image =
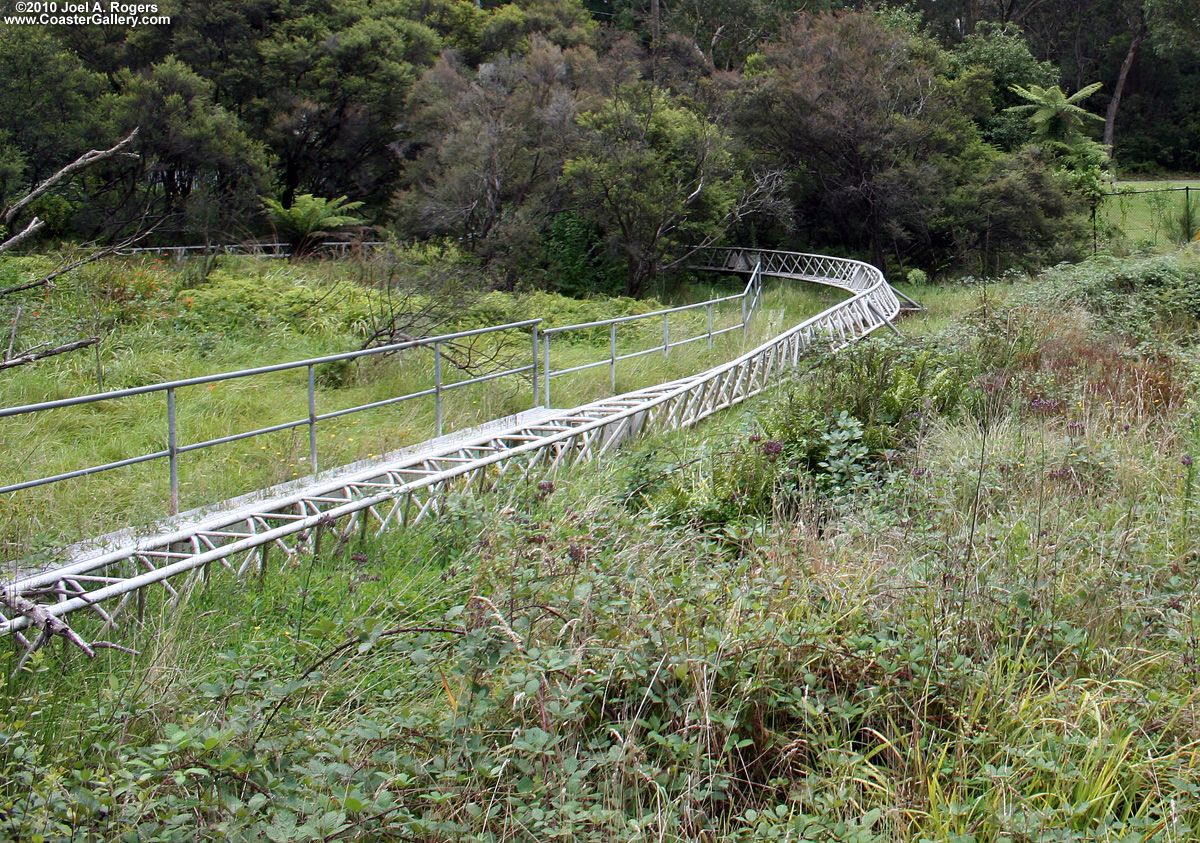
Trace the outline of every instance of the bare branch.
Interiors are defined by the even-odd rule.
[[[99,640],[91,642],[92,649],[112,649],[136,656],[140,656],[141,652],[132,648],[106,641]]]
[[[42,286],[53,287],[53,281],[65,274],[104,257],[123,252],[152,233],[162,221],[149,228],[142,230],[120,242],[92,253],[80,259],[67,263],[62,263],[49,273],[34,281],[7,288],[0,289],[0,297],[13,293],[36,288]]]
[[[4,358],[7,359],[12,356],[12,352],[17,336],[19,320],[22,313],[23,308],[18,306],[15,313],[10,334],[10,338]]]
[[[43,227],[44,223],[41,219],[35,216],[26,227],[23,231],[7,239],[0,243],[0,254],[16,246]]]
[[[784,173],[775,169],[756,175],[753,184],[737,202],[700,242],[690,247],[678,258],[662,266],[660,270],[669,271],[683,265],[697,252],[712,245],[722,238],[729,229],[748,214],[764,212],[781,219],[787,219],[787,205],[781,198],[785,180]]]
[[[12,205],[5,212],[3,223],[9,226],[19,213],[63,180],[100,161],[116,156],[139,157],[136,153],[129,153],[124,151],[132,142],[140,130],[135,128],[127,137],[114,146],[106,150],[91,150],[46,179],[23,198]],[[1,252],[8,245],[0,245]]]
[[[54,356],[96,344],[100,341],[100,336],[95,336],[36,352],[29,352],[0,362],[0,370],[11,368],[30,363],[43,358]]]
[[[34,626],[38,627],[42,633],[36,640],[42,644],[49,635],[61,635],[69,640],[85,652],[89,658],[95,658],[95,650],[86,642],[64,621],[48,613],[44,608],[14,592],[10,592],[7,587],[0,587],[0,602],[10,609],[28,618]],[[35,643],[31,650],[35,649],[41,644]]]

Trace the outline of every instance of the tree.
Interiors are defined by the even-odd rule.
[[[1029,141],[1031,134],[1029,123],[1005,109],[1022,103],[1021,97],[1013,92],[1013,86],[1049,86],[1058,82],[1058,72],[1050,62],[1035,60],[1020,29],[1013,24],[1000,25],[984,21],[949,52],[955,75],[960,77],[973,73],[984,75],[992,83],[988,99],[990,110],[976,118],[984,140],[1005,151],[1019,149]]]
[[[88,150],[91,140],[101,132],[93,103],[106,90],[104,77],[86,70],[78,57],[65,50],[43,29],[36,27],[0,27],[0,205],[9,197],[21,195]]]
[[[768,46],[747,79],[740,122],[759,152],[792,168],[802,224],[814,239],[843,248],[868,250],[873,261],[883,269],[889,250],[900,254],[911,245],[929,247],[928,221],[955,186],[972,177],[962,168],[979,157],[968,154],[980,142],[966,102],[979,96],[965,81],[951,80],[941,72],[945,58],[934,44],[867,11],[803,16]]]
[[[1108,162],[1104,149],[1082,132],[1086,120],[1102,121],[1103,117],[1090,113],[1079,104],[1101,87],[1100,83],[1093,83],[1068,96],[1057,86],[1045,89],[1033,85],[1029,89],[1013,86],[1014,92],[1029,102],[1024,105],[1010,107],[1008,111],[1025,117],[1032,127],[1034,142],[1042,146],[1053,158],[1064,173],[1073,192],[1095,199],[1099,198],[1105,187],[1104,171]]]
[[[1013,266],[1029,272],[1045,265],[1078,258],[1083,250],[1086,228],[1085,206],[1080,197],[1070,195],[1060,174],[1046,165],[1040,149],[1030,148],[987,158],[981,177],[961,186],[948,198],[943,211],[931,221],[935,236],[949,239],[953,246],[954,262],[963,269],[985,275],[995,275]]]
[[[579,108],[577,90],[568,60],[574,54],[535,36],[528,56],[502,56],[472,72],[452,55],[444,56],[418,83],[410,100],[409,150],[415,151],[404,175],[405,188],[397,194],[395,206],[401,233],[421,236],[451,235],[483,260],[505,262],[509,255],[519,254],[527,266],[545,223],[561,207],[559,179]]]
[[[1200,37],[1200,18],[1194,5],[1190,0],[1136,0],[1125,7],[1125,17],[1130,33],[1129,45],[1119,71],[1104,119],[1103,143],[1111,155],[1115,140],[1115,126],[1116,118],[1132,68],[1143,43],[1151,35],[1157,35],[1158,51],[1196,51],[1195,43]]]
[[[349,202],[344,195],[330,200],[307,194],[296,195],[291,206],[285,207],[280,201],[263,197],[263,203],[278,230],[286,237],[291,247],[293,257],[302,257],[312,252],[322,239],[333,236],[339,231],[348,227],[362,225],[365,221],[348,213],[359,209],[364,203],[360,201]]]
[[[347,194],[359,198],[387,192],[397,175],[390,146],[396,138],[394,127],[402,116],[405,99],[419,72],[419,66],[433,62],[440,44],[434,32],[400,15],[384,15],[364,2],[349,2],[330,8],[324,3],[303,7],[303,14],[281,23],[260,46],[268,77],[281,80],[273,94],[274,108],[264,135],[278,159],[281,196],[286,205],[299,190],[325,195]]]
[[[236,117],[212,102],[212,85],[180,61],[170,58],[139,73],[124,71],[117,78],[122,90],[104,101],[116,122],[124,127],[142,126],[136,144],[142,165],[124,180],[123,212],[131,219],[146,214],[165,221],[159,231],[194,237],[240,230],[254,209],[268,169],[264,147],[248,137]]]
[[[787,0],[783,2],[772,2],[768,0],[683,0],[670,6],[668,20],[674,32],[686,37],[699,47],[717,68],[730,70],[739,65],[765,41],[778,35],[790,17],[802,10],[812,10],[814,6],[827,7],[827,2],[814,3],[809,0]]]
[[[734,156],[732,138],[717,125],[670,99],[665,92],[640,82],[620,89],[598,109],[581,115],[579,121],[583,132],[576,151],[563,167],[563,179],[576,199],[604,233],[611,249],[622,258],[626,268],[626,296],[642,295],[656,273],[679,266],[698,246],[710,245],[742,217],[763,209],[777,209],[775,202],[782,179],[774,171],[749,179],[744,177]]]
[[[1011,86],[1011,90],[1028,103],[1011,107],[1007,110],[1027,119],[1031,125],[1035,140],[1063,144],[1069,144],[1079,137],[1086,120],[1104,121],[1103,118],[1086,110],[1079,104],[1101,88],[1103,84],[1098,82],[1089,85],[1069,96],[1057,85],[1047,88],[1035,85],[1025,88],[1018,85]]]

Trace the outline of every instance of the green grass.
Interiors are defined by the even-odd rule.
[[[1135,190],[1154,190],[1159,189],[1188,187],[1200,189],[1200,179],[1184,179],[1168,178],[1166,179],[1134,180],[1118,180],[1115,184],[1117,188],[1127,188]]]
[[[0,379],[0,403],[8,406],[49,400],[342,352],[362,343],[355,328],[372,306],[354,275],[367,272],[350,261],[296,265],[238,260],[223,265],[203,286],[179,288],[189,270],[154,261],[100,263],[46,298],[36,291],[23,299],[22,338],[25,348],[52,337],[95,327],[85,324],[91,312],[108,333],[97,358],[87,351],[13,370]],[[0,545],[5,559],[13,560],[124,527],[147,524],[166,515],[169,496],[168,465],[162,459],[7,495],[0,503]],[[0,420],[0,477],[16,482],[166,449],[165,393],[154,394],[54,411],[39,416]],[[307,371],[299,369],[177,390],[180,446],[307,418]],[[183,455],[180,460],[181,510],[198,507],[311,474],[307,425]],[[711,352],[704,341],[671,350],[667,359],[656,353],[618,364],[617,390],[627,391],[696,372],[731,358],[788,324],[809,317],[838,299],[840,294],[806,285],[769,286],[760,317],[746,339],[740,330],[717,339]],[[422,442],[436,434],[433,398],[428,397],[319,423],[318,462],[323,470]],[[433,387],[433,353],[426,349],[391,357],[317,368],[319,414]],[[580,302],[546,294],[523,298],[492,295],[478,302],[480,314],[441,329],[441,333],[543,315],[552,326],[659,308],[661,303],[622,300]],[[448,433],[526,409],[535,404],[528,376],[515,376],[444,393],[444,430]],[[552,403],[565,408],[612,394],[607,366],[553,379]],[[608,358],[609,331],[601,329],[553,342],[551,361],[555,369]],[[662,344],[662,322],[649,320],[619,327],[619,354]],[[528,365],[531,351],[527,333],[512,334],[500,358],[512,366]],[[706,331],[704,310],[672,316],[672,338]],[[736,302],[714,313],[714,329],[736,324],[741,314]],[[467,377],[447,361],[443,371],[448,382]],[[684,290],[687,297],[706,296],[711,290]],[[497,347],[486,344],[475,353],[492,354]],[[728,286],[716,286],[710,292],[728,296]]]
[[[651,437],[620,457],[480,496],[450,495],[442,518],[378,540],[326,531],[320,556],[273,557],[265,575],[237,583],[219,571],[172,611],[152,603],[145,622],[110,635],[142,655],[102,650],[95,661],[46,647],[9,686],[0,718],[0,831],[16,839],[135,839],[716,841],[1191,841],[1200,825],[1199,572],[1196,534],[1194,356],[1186,348],[1196,323],[1163,322],[1155,355],[1143,355],[1109,331],[1089,266],[1045,283],[913,291],[929,308],[917,338],[860,343],[698,429]],[[1118,283],[1162,267],[1129,263]],[[97,618],[77,619],[84,635],[101,634]]]
[[[1100,234],[1116,250],[1172,248],[1193,239],[1200,230],[1200,180],[1119,181],[1116,186],[1118,194],[1105,197],[1099,206],[1098,217],[1104,229]],[[1191,188],[1190,194],[1181,188]]]

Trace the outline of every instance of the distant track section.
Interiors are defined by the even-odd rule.
[[[66,551],[61,564],[23,576],[0,587],[0,630],[31,651],[59,633],[85,646],[61,618],[80,609],[93,612],[111,629],[132,605],[142,615],[147,588],[162,587],[173,601],[179,601],[196,585],[223,569],[240,578],[251,572],[267,575],[275,559],[296,559],[315,551],[321,542],[343,541],[357,531],[379,533],[391,527],[412,525],[438,512],[444,494],[453,487],[486,489],[543,475],[571,463],[601,458],[640,432],[684,428],[762,392],[783,369],[794,366],[814,347],[841,347],[891,323],[902,310],[901,299],[875,267],[853,260],[781,251],[714,248],[697,253],[695,268],[749,274],[757,267],[763,276],[810,281],[844,289],[853,295],[739,357],[702,373],[566,410],[538,408],[478,429],[431,441],[368,466],[353,467],[296,487],[272,489],[158,525],[149,532],[130,531]]]

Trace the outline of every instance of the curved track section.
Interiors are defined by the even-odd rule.
[[[295,488],[270,490],[158,526],[153,533],[122,533],[65,554],[63,564],[7,583],[0,589],[0,634],[10,634],[30,651],[60,633],[82,644],[61,618],[80,609],[96,613],[107,628],[117,628],[118,617],[132,606],[142,615],[147,589],[160,586],[176,602],[220,568],[240,578],[251,572],[266,576],[273,564],[314,552],[322,542],[342,542],[357,534],[414,524],[438,512],[443,495],[452,488],[488,490],[499,483],[532,479],[574,462],[599,459],[638,433],[686,427],[762,392],[783,369],[793,366],[814,347],[841,347],[890,323],[902,310],[899,297],[876,267],[852,260],[787,252],[740,249],[707,249],[697,254],[696,269],[751,273],[757,264],[764,275],[815,282],[848,290],[852,296],[729,362],[696,375],[566,410],[538,409],[465,435],[428,442],[411,453]]]

